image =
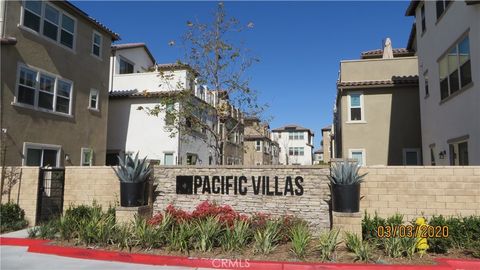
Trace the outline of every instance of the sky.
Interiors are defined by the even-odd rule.
[[[406,47],[413,19],[404,15],[409,1],[377,1],[365,2],[361,1],[275,2],[240,2],[226,1],[225,6],[227,14],[236,18],[243,24],[254,23],[254,28],[241,34],[245,44],[260,61],[249,69],[250,86],[258,92],[260,104],[268,103],[264,118],[270,120],[269,126],[273,129],[289,124],[296,124],[311,129],[315,134],[314,145],[317,150],[320,146],[322,128],[332,123],[334,103],[340,60],[359,59],[361,51],[380,49],[385,38],[390,37],[394,48]],[[121,36],[119,43],[145,42],[159,64],[175,62],[183,57],[183,51],[177,46],[169,46],[169,41],[173,40],[178,41],[187,28],[186,21],[210,21],[217,2],[195,2],[126,1],[116,2],[82,1],[73,1],[74,4]]]

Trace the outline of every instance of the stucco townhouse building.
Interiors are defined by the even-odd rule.
[[[418,58],[418,67],[420,90],[419,100],[420,106],[423,159],[425,165],[480,165],[480,1],[448,1],[411,1],[406,12],[406,16],[415,16],[415,21],[409,41],[409,47],[416,50]]]
[[[314,133],[310,129],[297,125],[291,124],[293,125],[288,125],[278,128],[272,130],[273,140],[277,142],[280,148],[279,163],[285,165],[313,165],[313,143]]]
[[[246,117],[244,121],[245,122],[244,139],[245,148],[244,165],[278,165],[279,157],[279,146],[277,142],[271,139],[271,132],[268,124],[261,122],[259,118],[255,117]]]
[[[110,47],[112,42],[119,39],[118,35],[91,17],[68,1],[0,1],[1,75],[0,120],[1,132],[1,163],[8,166],[49,166],[56,167],[74,165],[104,165],[106,149]]]
[[[340,62],[340,71],[337,83],[337,90],[336,103],[334,111],[333,146],[335,158],[346,158],[355,159],[362,165],[422,165],[421,150],[420,111],[418,95],[418,72],[417,57],[413,56],[414,53],[405,49],[392,49],[391,41],[387,38],[384,49],[363,52],[359,60],[344,60]]]
[[[215,152],[213,137],[207,130],[191,126],[191,121],[176,120],[181,114],[174,112],[182,109],[182,104],[173,100],[163,104],[161,100],[185,90],[191,91],[190,101],[198,103],[203,110],[198,118],[213,129],[217,129],[217,116],[214,105],[216,94],[195,83],[195,73],[189,66],[175,63],[169,64],[156,64],[155,59],[146,45],[142,43],[131,43],[114,45],[111,60],[111,85],[108,130],[108,143],[107,164],[116,164],[118,155],[124,153],[130,154],[139,151],[140,156],[146,156],[149,160],[154,161],[162,165],[209,165],[216,164],[218,157]],[[146,109],[155,109],[157,105],[164,109],[159,109],[157,115],[148,114]],[[184,128],[176,128],[172,125],[180,125]]]

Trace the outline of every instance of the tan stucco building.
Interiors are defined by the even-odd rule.
[[[244,165],[278,165],[279,159],[279,151],[280,149],[278,143],[271,140],[271,133],[269,129],[269,125],[261,122],[257,117],[246,117],[244,121],[245,128],[244,129],[244,142],[245,148],[244,161]]]
[[[362,59],[341,61],[339,79],[337,83],[337,89],[336,106],[334,116],[334,141],[333,146],[335,158],[351,158],[356,159],[363,165],[422,165],[421,152],[421,140],[417,58],[410,52],[404,49],[392,49],[389,56],[383,56],[383,50],[370,51],[362,53]]]
[[[50,166],[56,167],[72,165],[105,165],[108,100],[109,66],[111,41],[119,39],[118,35],[93,19],[69,2],[27,1],[0,1],[1,28],[1,94],[0,123],[2,130],[2,161],[7,165]]]
[[[331,136],[332,125],[328,125],[321,129],[322,135],[322,142],[321,140],[322,147],[322,151],[323,157],[322,162],[327,163],[329,163],[330,162],[332,153]]]

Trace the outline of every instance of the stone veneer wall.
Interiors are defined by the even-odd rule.
[[[19,177],[14,181],[16,183],[12,185],[10,192],[10,202],[17,203],[25,212],[25,217],[29,224],[29,226],[35,225],[36,218],[37,200],[38,183],[39,173],[39,169],[36,167],[6,167],[6,169],[9,173],[13,168]],[[6,178],[4,187],[5,195],[2,191],[2,204],[8,202],[7,185],[8,180]]]
[[[369,172],[361,188],[361,193],[364,197],[361,201],[361,211],[367,210],[371,215],[376,211],[382,217],[390,216],[397,212],[405,215],[406,221],[424,215],[428,217],[441,214],[449,216],[454,215],[480,215],[480,166],[417,166],[413,167],[399,166],[378,167],[370,166],[361,169],[361,172]]]
[[[82,166],[69,166],[65,168],[64,210],[64,211],[71,205],[77,205],[84,204],[91,205],[94,201],[105,209],[110,206],[114,207],[119,203],[120,185],[117,177],[112,167],[104,166],[80,167]]]
[[[250,167],[234,166],[195,167],[189,166],[154,166],[156,191],[159,195],[154,200],[154,212],[162,211],[170,204],[182,209],[191,211],[201,202],[207,200],[215,201],[220,204],[228,204],[241,213],[252,214],[256,212],[270,213],[274,215],[293,214],[311,222],[317,229],[330,228],[329,210],[328,205],[325,201],[329,196],[328,181],[327,176],[330,170],[326,167],[314,166],[265,166],[254,166]],[[246,176],[248,181],[248,191],[246,195],[232,194],[228,195],[214,194],[180,195],[176,194],[176,175],[190,175],[209,176],[210,180],[214,176]],[[273,189],[273,177],[278,175],[281,189],[287,176],[291,176],[294,180],[296,176],[303,176],[304,195],[300,196],[279,196],[253,195],[251,176],[269,176],[271,188]]]

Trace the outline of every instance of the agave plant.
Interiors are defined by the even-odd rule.
[[[331,183],[339,185],[353,185],[362,182],[367,173],[360,175],[359,172],[360,166],[358,166],[357,162],[347,161],[341,161],[343,162],[333,163],[331,169],[331,175],[328,177]]]
[[[122,157],[118,156],[119,164],[118,168],[113,168],[118,177],[120,182],[135,183],[140,183],[146,181],[151,171],[150,164],[146,162],[146,156],[142,161],[138,157],[139,153],[137,152],[134,159],[128,154]]]

